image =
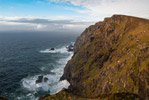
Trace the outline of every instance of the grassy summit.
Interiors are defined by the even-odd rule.
[[[54,95],[49,95],[41,98],[40,100],[99,100],[135,100],[139,99],[148,100],[149,96],[149,20],[135,17],[120,15],[115,15],[107,19],[106,17],[103,22],[99,22],[91,26],[85,30],[77,40],[74,46],[74,55],[70,61],[66,65],[64,73],[61,80],[66,79],[70,82],[70,86],[68,90],[64,90]]]

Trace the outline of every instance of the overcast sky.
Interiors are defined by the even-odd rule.
[[[77,30],[82,30],[86,27],[98,21],[102,21],[104,17],[108,17],[113,15],[114,14],[122,14],[141,17],[148,18],[149,18],[149,8],[148,3],[149,5],[149,0],[0,0],[0,31],[11,30],[38,30],[42,31],[44,30],[48,31],[52,30],[74,30],[79,29]]]

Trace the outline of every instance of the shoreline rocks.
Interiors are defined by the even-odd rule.
[[[38,84],[43,82],[47,82],[49,79],[47,77],[43,77],[43,75],[39,76],[38,75],[37,81],[36,79],[35,84]]]
[[[71,43],[70,45],[66,47],[68,52],[73,52],[74,51],[74,47]]]
[[[54,51],[55,49],[56,48],[51,48],[50,51]]]
[[[35,83],[38,84],[38,83],[42,83],[43,79],[43,76],[38,76],[38,77]]]
[[[46,76],[44,79],[44,82],[47,82],[49,80]]]

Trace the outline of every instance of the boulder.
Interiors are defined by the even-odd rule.
[[[47,82],[48,80],[48,78],[46,77],[44,77],[44,82]]]
[[[73,45],[71,43],[67,48],[68,53],[69,52],[73,52],[74,48],[73,50]]]
[[[43,79],[43,78],[42,74],[40,77],[39,75],[35,83],[38,84],[38,83],[42,83]]]
[[[53,51],[56,49],[52,48],[49,50]]]

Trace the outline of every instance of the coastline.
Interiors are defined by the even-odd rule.
[[[111,17],[105,18],[103,22],[97,22],[96,24],[89,27],[80,35],[75,43],[74,48],[74,55],[70,61],[67,64],[64,70],[64,74],[61,78],[61,81],[65,79],[69,81],[70,85],[68,89],[60,91],[59,93],[41,98],[40,100],[49,100],[51,99],[60,100],[60,98],[67,100],[71,99],[72,100],[103,100],[107,99],[114,100],[119,100],[123,99],[132,100],[137,100],[139,99],[148,100],[148,87],[147,89],[148,84],[147,82],[149,77],[148,74],[149,60],[148,58],[149,42],[147,38],[148,37],[149,21],[148,19],[139,18],[131,16],[121,15],[114,15]]]

